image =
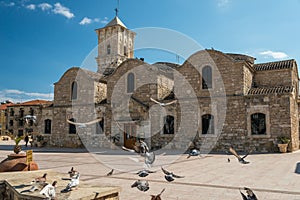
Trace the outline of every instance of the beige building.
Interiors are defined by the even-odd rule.
[[[204,50],[194,53],[181,65],[170,63],[156,63],[151,65],[139,59],[134,59],[134,43],[135,33],[130,30],[116,17],[104,27],[96,30],[98,41],[97,72],[93,72],[74,67],[66,71],[55,85],[53,105],[39,111],[42,116],[38,126],[43,130],[44,120],[51,119],[51,133],[47,135],[48,144],[53,146],[72,147],[84,146],[89,147],[102,147],[111,148],[115,145],[124,145],[130,148],[136,142],[139,137],[143,137],[152,149],[166,148],[171,149],[187,149],[192,141],[200,143],[202,151],[225,151],[231,145],[240,150],[252,149],[259,152],[272,152],[277,151],[277,136],[285,136],[291,139],[289,146],[290,152],[299,149],[298,70],[296,61],[292,60],[264,63],[255,63],[255,58],[245,55],[224,53],[216,50]]]
[[[23,136],[26,134],[51,134],[51,117],[47,118],[44,110],[51,107],[52,101],[38,100],[34,100],[21,103],[13,103],[6,106],[6,110],[7,114],[6,117],[7,123],[7,129],[9,133],[15,136]],[[30,118],[26,116],[34,116],[34,119],[30,117]],[[52,116],[52,110],[51,113]]]
[[[8,134],[7,125],[7,114],[8,114],[7,110],[7,106],[12,104],[12,102],[8,101],[6,102],[1,103],[0,108],[0,135],[6,135]]]

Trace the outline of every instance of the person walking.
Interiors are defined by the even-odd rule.
[[[29,139],[29,137],[27,133],[24,139],[25,143],[25,146],[27,147]]]

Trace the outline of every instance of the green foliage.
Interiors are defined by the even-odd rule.
[[[14,140],[16,145],[20,144],[18,143],[24,138],[21,137],[16,137]]]
[[[37,135],[36,137],[38,142],[40,142],[44,140],[44,137],[41,135]]]
[[[289,138],[285,136],[279,136],[278,138],[277,136],[278,142],[278,143],[283,144],[288,144],[290,142],[290,138]]]

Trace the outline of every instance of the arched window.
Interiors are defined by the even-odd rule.
[[[202,134],[214,134],[214,116],[209,114],[206,114],[202,116]]]
[[[30,108],[30,115],[34,116],[32,115],[34,115],[34,111],[33,108]]]
[[[76,134],[76,126],[73,124],[69,124],[69,134]],[[75,120],[76,119],[73,118],[69,119],[70,121],[75,122]]]
[[[168,116],[164,117],[164,121],[163,134],[174,134],[174,117],[170,115],[166,115]]]
[[[110,55],[111,53],[111,48],[110,44],[108,45],[107,46],[107,55]]]
[[[103,134],[104,132],[104,118],[102,118],[102,120],[97,123],[96,126],[96,134]]]
[[[51,120],[50,119],[46,119],[44,122],[44,128],[45,126],[44,133],[47,134],[51,134]]]
[[[74,81],[73,83],[72,81],[71,90],[71,100],[76,100],[77,98],[77,94],[78,86],[76,81]]]
[[[133,73],[129,73],[127,77],[127,93],[133,93],[135,88],[135,78]]]
[[[127,48],[128,47],[124,46],[124,55],[127,56]]]
[[[14,116],[14,109],[12,108],[10,108],[10,116]]]
[[[202,70],[202,89],[207,89],[212,88],[212,68],[209,66],[205,66]]]
[[[251,115],[251,134],[254,135],[266,135],[266,115],[262,113],[255,113]]]

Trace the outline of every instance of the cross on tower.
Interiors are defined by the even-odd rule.
[[[117,8],[115,8],[116,16],[118,16],[119,8],[119,0],[118,0],[117,4]]]
[[[116,16],[118,16],[118,12],[119,12],[118,8],[115,8]]]

